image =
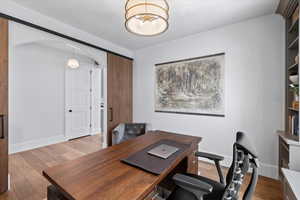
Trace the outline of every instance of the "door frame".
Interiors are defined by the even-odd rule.
[[[107,91],[107,53],[109,53],[126,58],[130,60],[133,60],[133,58],[114,52],[99,46],[95,44],[89,43],[89,42],[72,37],[55,31],[38,25],[21,19],[10,15],[5,14],[1,12],[0,13],[0,18],[2,18],[8,20],[8,37],[11,33],[10,32],[10,23],[12,22],[26,26],[42,32],[47,33],[51,35],[57,36],[58,38],[62,38],[81,45],[100,51],[104,53],[103,60],[104,58],[104,62],[100,62],[103,66],[103,96],[104,102],[103,129],[103,135],[102,140],[103,148],[105,148],[109,145],[107,145],[108,130],[107,132],[108,127],[107,114],[107,104],[108,100]],[[10,69],[11,57],[11,45],[10,38],[9,36],[8,43],[8,73]],[[7,179],[8,191],[10,188],[10,176],[8,172],[8,181]],[[8,129],[7,134],[9,138],[10,135],[9,130]],[[8,150],[10,145],[8,140]],[[7,154],[9,155],[9,149]],[[6,108],[9,110],[9,107]],[[7,128],[9,129],[9,126]],[[9,84],[8,87],[9,89]]]
[[[108,113],[107,106],[107,97],[108,99],[107,92],[107,55],[108,53],[128,59],[134,62],[134,58],[127,56],[123,54],[112,51],[108,49],[86,41],[73,37],[70,36],[44,27],[37,24],[32,23],[14,16],[10,15],[0,12],[0,17],[8,20],[9,21],[24,25],[31,28],[53,35],[57,36],[57,37],[66,39],[78,44],[89,47],[90,48],[104,52],[105,53],[104,72],[104,117],[103,140],[103,147],[107,147],[108,146],[107,142],[108,130],[107,111]]]
[[[103,147],[107,147],[107,141],[106,143],[107,133],[107,98],[107,69],[106,71],[107,65],[107,53],[98,49],[82,44],[56,36],[53,38],[53,34],[51,37],[51,34],[45,32],[38,29],[32,29],[33,32],[39,33],[42,38],[46,40],[49,35],[51,39],[56,39],[55,38],[59,41],[65,42],[72,45],[73,46],[79,47],[86,53],[99,63],[100,67],[103,68],[103,86],[104,92],[103,96],[104,100],[104,111],[103,109],[104,114],[102,135],[103,135],[101,139],[103,140]],[[15,27],[20,27],[19,24],[13,21],[9,21],[9,72],[10,70],[10,66],[14,63],[13,60],[13,52],[15,45],[20,43],[21,44],[26,44],[27,41],[25,41],[21,40],[22,43],[18,41],[13,41],[11,35],[15,31]],[[55,143],[62,142],[64,141],[68,141],[67,137],[66,136],[65,125],[64,127],[61,134],[62,137],[58,140],[52,142]],[[36,37],[35,40],[40,41],[40,37]],[[30,30],[27,26],[24,26],[25,29]],[[13,145],[9,143],[10,150]],[[34,147],[41,147],[38,145],[34,145]],[[65,114],[62,119],[65,120]],[[32,40],[28,40],[29,42],[33,42]],[[24,148],[28,150],[32,148]],[[65,90],[65,86],[61,86],[64,88]],[[65,112],[65,109],[61,112]],[[10,135],[11,133],[12,132],[7,133]],[[11,154],[11,151],[9,151],[9,154]],[[63,101],[64,101],[65,104],[65,98]],[[62,75],[65,76],[65,74]],[[34,142],[36,141],[31,141]]]
[[[108,147],[107,139],[108,137],[108,121],[107,117],[108,109],[108,97],[107,92],[108,88],[107,73],[107,53],[105,53],[105,62],[103,64],[103,72],[102,70],[103,76],[103,96],[104,102],[103,123],[103,128],[102,147],[104,148]]]

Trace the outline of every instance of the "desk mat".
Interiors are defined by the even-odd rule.
[[[160,141],[148,146],[145,148],[133,154],[126,158],[120,160],[123,162],[127,164],[132,166],[137,167],[151,173],[158,175],[162,173],[178,156],[187,150],[190,146],[191,145],[181,143],[171,140],[163,139],[165,140],[160,140]],[[147,153],[150,150],[160,145],[164,144],[176,147],[180,150],[174,153],[166,159],[160,158],[156,156],[151,155]]]

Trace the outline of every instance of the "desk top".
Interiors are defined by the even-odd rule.
[[[153,190],[156,185],[166,177],[168,173],[178,165],[184,158],[190,154],[192,149],[187,150],[183,153],[159,176],[148,173],[140,169],[133,167],[121,162],[120,159],[125,158],[131,154],[140,150],[162,139],[169,139],[188,144],[192,143],[196,145],[201,141],[201,137],[196,137],[158,131],[150,132],[137,138],[104,149],[54,167],[44,170],[43,174],[48,180],[52,184],[58,188],[68,199],[85,200],[109,200],[118,200],[122,199],[139,200],[143,199]]]

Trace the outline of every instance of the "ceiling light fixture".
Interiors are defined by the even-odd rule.
[[[67,63],[67,66],[72,69],[76,69],[79,68],[80,65],[78,60],[74,58],[70,58]]]
[[[168,4],[166,0],[127,0],[125,8],[125,20],[126,18],[125,26],[128,31],[135,34],[143,36],[153,36],[158,35],[164,32],[168,29],[169,9]]]

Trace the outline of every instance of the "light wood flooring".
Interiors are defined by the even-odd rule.
[[[69,160],[75,159],[79,157],[101,149],[102,147],[102,139],[101,135],[96,135],[52,145],[32,150],[14,154],[9,156],[9,169],[11,177],[11,190],[8,192],[0,196],[0,200],[42,200],[46,198],[46,190],[48,183],[42,175],[42,170]],[[260,177],[259,180],[255,195],[254,200],[281,200],[282,196],[281,185],[278,181],[263,177]],[[207,163],[201,162],[199,163],[201,175],[216,179],[217,181],[217,175],[214,166]]]

